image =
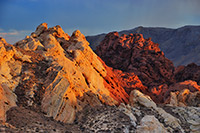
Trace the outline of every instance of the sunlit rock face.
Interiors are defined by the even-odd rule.
[[[47,114],[47,116],[51,116],[56,120],[61,121],[66,123],[70,123],[74,121],[76,113],[81,110],[87,105],[89,105],[93,107],[99,105],[104,104],[112,106],[115,105],[119,105],[121,102],[128,103],[128,95],[118,81],[120,81],[112,69],[106,66],[103,62],[91,49],[83,34],[78,30],[73,33],[71,37],[62,30],[60,26],[56,26],[48,29],[46,22],[37,27],[36,31],[22,40],[14,44],[14,46],[8,45],[3,39],[1,45],[7,45],[9,46],[2,46],[1,53],[6,55],[1,57],[5,58],[1,63],[2,82],[7,84],[8,88],[12,90],[12,94],[17,96],[17,105],[37,109]]]
[[[16,106],[17,97],[16,96],[14,93],[16,87],[19,83],[20,78],[19,77],[22,67],[22,62],[26,60],[26,61],[30,61],[28,57],[23,55],[18,51],[11,45],[7,44],[7,43],[4,38],[0,38],[0,121],[6,122],[6,111],[10,109],[12,107]]]

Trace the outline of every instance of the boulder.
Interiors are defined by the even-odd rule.
[[[140,132],[151,133],[167,133],[167,131],[164,127],[163,124],[160,123],[155,117],[150,115],[145,115],[147,116],[144,116],[140,122],[140,124],[141,125],[137,126],[136,133],[142,133]]]
[[[144,106],[148,108],[151,108],[156,109],[157,107],[157,106],[149,96],[145,95],[139,91],[137,90],[133,90],[130,95],[130,97],[129,101],[130,105],[134,107],[134,106],[138,106],[140,105]]]

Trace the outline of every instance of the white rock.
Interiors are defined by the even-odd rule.
[[[156,109],[157,107],[157,106],[154,102],[149,96],[145,95],[139,91],[137,90],[133,90],[130,95],[129,102],[130,100],[130,105],[134,107],[135,106],[138,104],[142,105],[148,108],[151,108]]]
[[[148,115],[144,116],[140,122],[140,124],[141,125],[137,126],[136,133],[143,133],[141,132],[146,133],[167,133],[167,131],[164,127],[163,124],[162,124],[152,115]]]

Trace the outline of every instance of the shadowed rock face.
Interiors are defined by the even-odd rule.
[[[156,86],[164,83],[167,84],[171,84],[175,82],[174,73],[173,75],[174,69],[174,67],[172,62],[166,58],[165,57],[163,52],[159,49],[158,44],[152,42],[150,38],[148,39],[144,39],[142,35],[143,34],[132,34],[119,36],[118,32],[114,32],[106,35],[106,36],[99,46],[97,46],[96,53],[104,60],[107,65],[117,69],[119,69],[126,72],[134,72],[139,77],[143,84],[149,87],[152,86]]]
[[[177,81],[180,82],[187,80],[191,80],[196,81],[199,86],[200,84],[200,66],[195,65],[197,64],[192,63],[190,64],[189,64],[186,66],[180,66],[176,68],[175,75]]]

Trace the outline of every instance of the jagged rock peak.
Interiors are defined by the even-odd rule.
[[[7,43],[5,39],[2,37],[0,37],[0,44],[6,44]]]
[[[38,36],[43,32],[48,29],[48,24],[47,23],[43,23],[41,24],[37,27],[35,32],[34,32],[33,36]]]
[[[77,30],[75,31],[74,31],[71,37],[78,38],[86,39],[85,38],[85,36],[79,31],[81,30]]]
[[[77,30],[76,31],[75,30],[69,40],[69,42],[72,44],[68,47],[68,51],[74,51],[74,49],[78,49],[83,51],[86,47],[88,47],[89,44],[84,35],[78,30]]]
[[[56,37],[57,38],[63,39],[65,40],[69,40],[70,36],[66,33],[64,32],[60,25],[57,25],[53,27],[49,28],[48,29],[48,25],[47,23],[43,23],[41,24],[36,28],[35,32],[31,33],[31,36],[34,38],[38,37],[45,32],[48,33],[49,33]]]

